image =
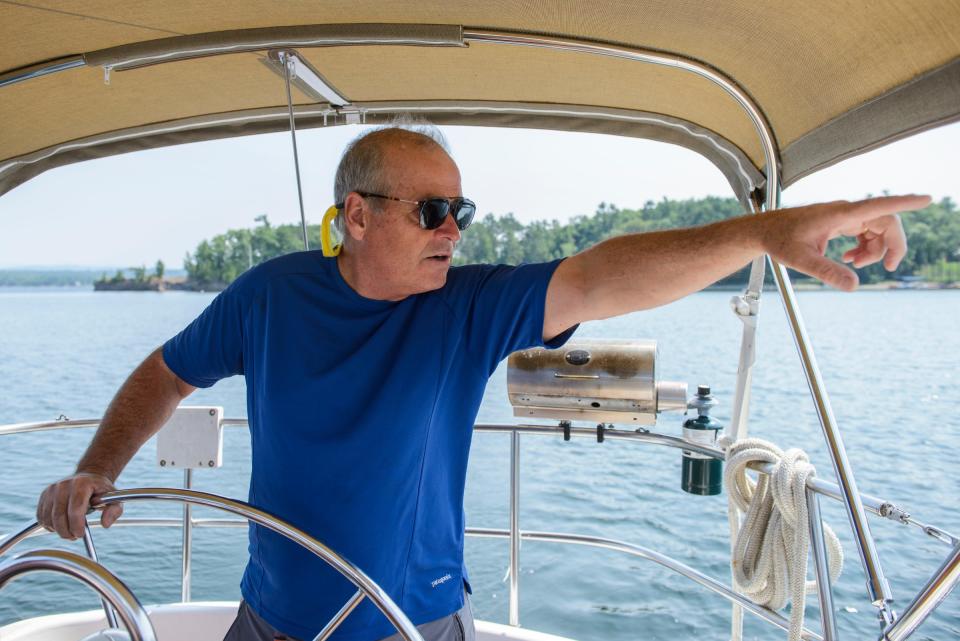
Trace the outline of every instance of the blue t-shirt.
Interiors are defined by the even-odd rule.
[[[164,361],[177,376],[195,387],[209,387],[222,377],[245,375],[253,461],[249,501],[313,535],[363,570],[393,598],[416,625],[446,616],[463,606],[464,485],[473,424],[489,377],[503,358],[519,349],[541,345],[547,285],[559,261],[515,267],[478,265],[450,268],[445,287],[395,302],[363,298],[344,281],[334,260],[312,251],[283,256],[251,269],[223,291],[195,321],[163,346]],[[311,639],[357,589],[318,557],[265,528],[253,525],[249,532],[249,561],[241,585],[244,600],[273,627],[302,639]],[[337,641],[366,641],[394,633],[393,628],[369,600],[364,600],[334,634]],[[569,338],[572,329],[550,342],[556,348]]]

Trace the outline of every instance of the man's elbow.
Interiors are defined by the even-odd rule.
[[[163,357],[163,352],[162,347],[157,349],[148,357],[148,361],[153,369],[166,384],[167,387],[181,400],[193,393],[197,388],[184,381],[172,371],[166,363]]]

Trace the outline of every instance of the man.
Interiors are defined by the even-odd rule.
[[[698,228],[631,235],[610,239],[565,260],[538,265],[449,267],[454,248],[473,213],[472,203],[462,199],[459,170],[440,142],[421,133],[390,127],[364,135],[349,146],[338,168],[335,188],[344,234],[343,250],[336,259],[305,251],[276,259],[252,269],[221,293],[193,323],[146,359],[122,386],[73,476],[47,487],[38,504],[38,521],[67,539],[80,537],[91,497],[110,490],[125,464],[191,391],[240,372],[246,376],[253,461],[249,500],[308,531],[350,559],[379,583],[430,640],[473,638],[463,557],[463,488],[472,427],[487,379],[507,353],[535,345],[560,346],[580,323],[662,305],[707,286],[764,253],[842,290],[856,289],[856,273],[823,257],[828,240],[841,235],[858,237],[858,246],[843,257],[859,267],[882,259],[889,270],[895,268],[907,249],[897,212],[926,206],[928,197],[910,196],[832,203],[734,219]],[[241,610],[226,639],[312,638],[355,590],[315,557],[263,528],[252,527]],[[364,641],[385,637],[392,629],[369,602],[362,603],[336,632],[335,640]],[[110,506],[101,519],[107,527],[119,517],[120,506]]]

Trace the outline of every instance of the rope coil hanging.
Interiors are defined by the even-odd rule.
[[[737,589],[756,603],[774,610],[782,609],[789,601],[791,605],[789,641],[799,641],[802,635],[806,593],[816,590],[816,581],[806,581],[809,548],[810,544],[806,490],[807,479],[815,476],[815,470],[806,453],[798,449],[783,451],[768,441],[752,438],[725,445],[727,449],[724,483],[729,497],[730,522],[740,524],[733,532],[731,563],[734,582]],[[831,528],[824,522],[823,527],[831,583],[838,578],[842,570],[843,554],[839,540]],[[770,464],[774,467],[770,474],[760,474],[756,482],[746,473],[750,464]],[[738,512],[745,513],[741,521]]]

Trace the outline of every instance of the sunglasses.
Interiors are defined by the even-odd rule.
[[[444,222],[448,214],[451,214],[458,229],[463,231],[471,224],[476,212],[476,206],[473,201],[460,197],[450,199],[442,198],[433,198],[417,201],[404,199],[367,192],[357,191],[359,195],[365,198],[377,198],[418,205],[419,211],[419,223],[421,228],[431,230],[439,228]]]

